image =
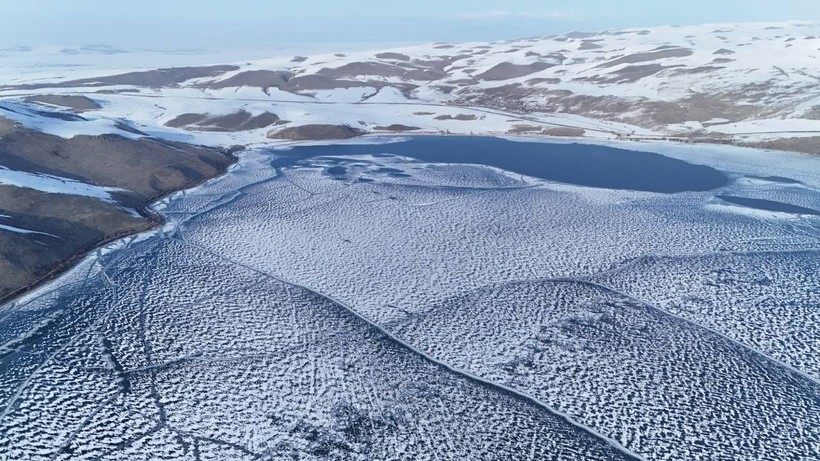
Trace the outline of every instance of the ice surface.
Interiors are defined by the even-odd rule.
[[[199,247],[195,241],[181,235],[144,241],[116,253],[116,259],[104,262],[108,274],[64,290],[59,296],[31,301],[54,320],[34,325],[9,343],[13,351],[0,364],[17,372],[3,372],[0,399],[5,403],[0,422],[0,452],[12,459],[174,459],[215,458],[246,459],[490,459],[637,459],[600,437],[529,399],[449,370],[402,345],[330,299]],[[11,313],[5,324],[24,323],[23,314]]]
[[[591,188],[550,182],[483,166],[422,162],[395,155],[387,143],[383,155],[329,155],[282,163],[280,150],[250,150],[224,177],[165,199],[157,207],[168,221],[162,229],[106,247],[56,282],[0,310],[0,455],[12,459],[526,459],[814,460],[820,425],[817,343],[819,218],[808,214],[780,220],[714,210],[717,195],[742,195],[817,207],[817,160],[785,155],[766,171],[755,155],[669,149],[675,158],[715,166],[733,179],[718,190],[669,194]]]

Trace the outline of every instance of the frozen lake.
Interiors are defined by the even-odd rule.
[[[708,166],[694,164],[658,154],[599,145],[581,144],[553,144],[518,142],[498,138],[480,137],[413,137],[404,142],[388,144],[296,147],[290,153],[293,157],[284,157],[280,164],[285,165],[294,157],[301,159],[319,156],[355,154],[391,154],[428,162],[465,164],[489,166],[541,179],[591,187],[634,190],[667,193],[711,190],[726,185],[727,179],[724,174]]]
[[[421,138],[385,144],[351,144],[248,151],[227,175],[157,204],[168,223],[159,231],[123,240],[91,256],[58,281],[0,309],[0,460],[231,459],[486,459],[815,460],[820,430],[820,281],[820,217],[801,211],[820,209],[820,158],[726,148],[661,145],[543,143],[471,137]],[[763,201],[791,205],[772,210]]]

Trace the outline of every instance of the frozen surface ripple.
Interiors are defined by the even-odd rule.
[[[159,203],[169,223],[155,233],[127,239],[97,253],[52,285],[0,309],[0,460],[237,459],[481,459],[814,460],[820,451],[820,387],[817,381],[819,217],[736,209],[719,202],[723,193],[816,206],[818,184],[804,171],[800,184],[765,180],[762,172],[716,163],[733,181],[719,190],[665,194],[561,184],[485,166],[445,164],[393,155],[357,155],[349,150],[282,164],[274,152],[248,151],[229,175]]]

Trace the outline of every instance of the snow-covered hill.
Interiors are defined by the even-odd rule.
[[[583,33],[489,43],[440,43],[397,49],[298,57],[288,56],[220,66],[172,68],[148,70],[73,71],[43,79],[7,79],[0,92],[0,115],[53,134],[118,132],[135,136],[136,131],[149,135],[210,144],[265,144],[281,130],[309,124],[349,125],[366,132],[429,132],[560,135],[602,138],[683,136],[718,142],[757,142],[788,138],[802,150],[810,149],[820,132],[820,23],[782,23],[690,26]],[[86,96],[99,108],[82,104],[82,118],[30,116],[30,108],[16,109],[17,105],[49,105],[53,108],[77,112],[76,102],[61,102],[50,95]],[[122,131],[124,121],[137,130]]]

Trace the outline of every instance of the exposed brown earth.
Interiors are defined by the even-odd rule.
[[[13,121],[0,116],[0,137],[4,136],[15,131],[19,129],[19,125]]]
[[[215,77],[229,71],[239,70],[238,66],[222,65],[214,66],[165,68],[153,70],[132,72],[109,76],[82,79],[53,83],[43,83],[8,86],[3,89],[30,90],[48,88],[94,87],[117,85],[128,85],[148,87],[170,87],[192,79],[199,78]]]
[[[111,194],[118,204],[81,196],[47,193],[31,189],[0,185],[0,213],[11,217],[2,219],[2,224],[35,232],[27,235],[0,230],[0,300],[6,299],[56,275],[99,244],[155,226],[158,220],[142,208],[165,194],[194,185],[221,173],[234,161],[231,156],[210,149],[178,143],[145,138],[133,140],[114,135],[92,136],[78,136],[66,139],[23,128],[0,117],[0,166],[11,169],[60,176],[92,184],[125,189]],[[130,214],[126,208],[141,210],[141,215]]]
[[[543,130],[543,126],[523,125],[516,125],[507,131],[510,134],[534,134],[539,133]]]
[[[222,115],[202,114],[190,113],[182,114],[171,120],[165,123],[166,126],[198,131],[235,132],[265,128],[271,126],[284,124],[289,122],[281,120],[276,114],[265,112],[255,116],[245,110],[241,110],[230,114]]]
[[[410,57],[404,54],[392,52],[386,52],[384,53],[379,53],[375,55],[376,58],[381,59],[389,60],[408,61],[410,60]]]
[[[454,116],[448,114],[440,115],[434,118],[437,120],[445,121],[447,120],[470,121],[476,120],[477,116],[473,114],[458,114]]]
[[[555,127],[551,128],[543,129],[542,134],[550,136],[563,137],[581,137],[585,135],[585,130],[580,128],[570,127]]]
[[[528,125],[517,125],[508,130],[508,134],[519,135],[527,134],[536,135],[542,135],[560,137],[581,137],[585,135],[585,130],[573,127],[548,127]]]
[[[525,81],[524,83],[531,86],[543,84],[557,84],[561,83],[561,78],[535,78]]]
[[[262,89],[274,87],[284,91],[296,94],[309,94],[316,91],[325,90],[357,88],[368,88],[381,89],[387,87],[392,87],[397,89],[406,94],[419,87],[410,83],[389,83],[382,80],[373,80],[363,81],[322,74],[310,74],[290,78],[285,81],[279,81],[279,77],[271,77],[263,83],[270,86]],[[240,86],[237,81],[227,83],[230,79],[224,81],[216,82],[210,82],[203,85],[209,88],[225,87],[229,84]]]
[[[115,127],[119,130],[138,135],[143,136],[147,136],[147,134],[135,128],[128,123],[130,122],[123,121],[119,121],[115,123]]]
[[[337,78],[347,78],[363,76],[394,77],[398,77],[407,80],[432,81],[441,79],[446,77],[446,73],[434,67],[415,64],[409,64],[397,65],[380,62],[354,62],[335,68],[326,68],[319,71],[319,75],[325,75]]]
[[[241,87],[245,86],[262,88],[264,90],[274,87],[278,88],[285,85],[293,75],[291,72],[283,71],[257,70],[240,73],[224,80],[209,82],[199,86],[212,89],[220,89],[232,87]]]
[[[720,66],[700,66],[698,67],[684,68],[680,68],[670,71],[670,75],[685,75],[706,73],[711,72],[715,72],[725,68]]]
[[[667,58],[682,57],[692,56],[693,52],[692,50],[685,48],[670,48],[651,52],[631,54],[612,60],[606,62],[597,66],[599,68],[607,68],[616,66],[622,64],[633,64]]]
[[[70,95],[35,95],[25,98],[25,102],[57,106],[71,110],[78,113],[102,108],[99,104],[93,100],[84,96]]]
[[[367,133],[366,131],[346,125],[312,124],[314,125],[307,125],[297,126],[269,132],[267,137],[271,139],[278,139],[296,141],[321,140],[327,140],[348,139],[358,137]]]
[[[591,50],[600,49],[604,47],[600,45],[594,42],[595,41],[584,40],[581,44],[578,49],[582,51],[587,50]]]
[[[805,153],[809,154],[820,155],[820,136],[813,136],[811,137],[799,137],[785,138],[767,141],[746,144],[750,147]]]
[[[115,135],[86,136],[82,135],[66,139],[26,129],[18,129],[3,135],[0,139],[0,165],[11,169],[42,173],[65,177],[96,185],[126,189],[119,198],[123,204],[134,207],[139,206],[146,199],[219,174],[232,161],[227,156],[213,150],[179,143],[145,138],[134,140]]]
[[[377,126],[372,129],[378,131],[401,132],[416,131],[421,129],[420,127],[410,126],[405,125],[401,124],[394,124],[387,126]]]
[[[446,81],[445,83],[456,85],[466,86],[473,85],[474,85],[480,82],[474,79],[467,78],[465,79],[458,79]]]
[[[675,68],[680,66],[664,66],[656,63],[650,64],[627,66],[607,74],[594,77],[588,77],[575,79],[581,81],[585,81],[608,84],[620,84],[636,82],[642,78],[654,75],[662,71]]]
[[[0,300],[4,299],[50,277],[66,267],[66,263],[101,243],[116,237],[146,230],[155,224],[151,219],[132,216],[120,208],[93,198],[47,193],[29,189],[0,185],[0,209],[4,214],[11,215],[13,219],[3,219],[0,223],[20,228],[35,230],[44,234],[22,234],[0,230],[0,274]]]
[[[474,77],[480,80],[497,81],[521,77],[542,71],[554,66],[552,64],[541,62],[537,62],[527,65],[519,65],[505,62],[494,66],[488,70]]]
[[[803,117],[807,119],[816,120],[820,120],[820,106],[813,106],[803,114]]]

